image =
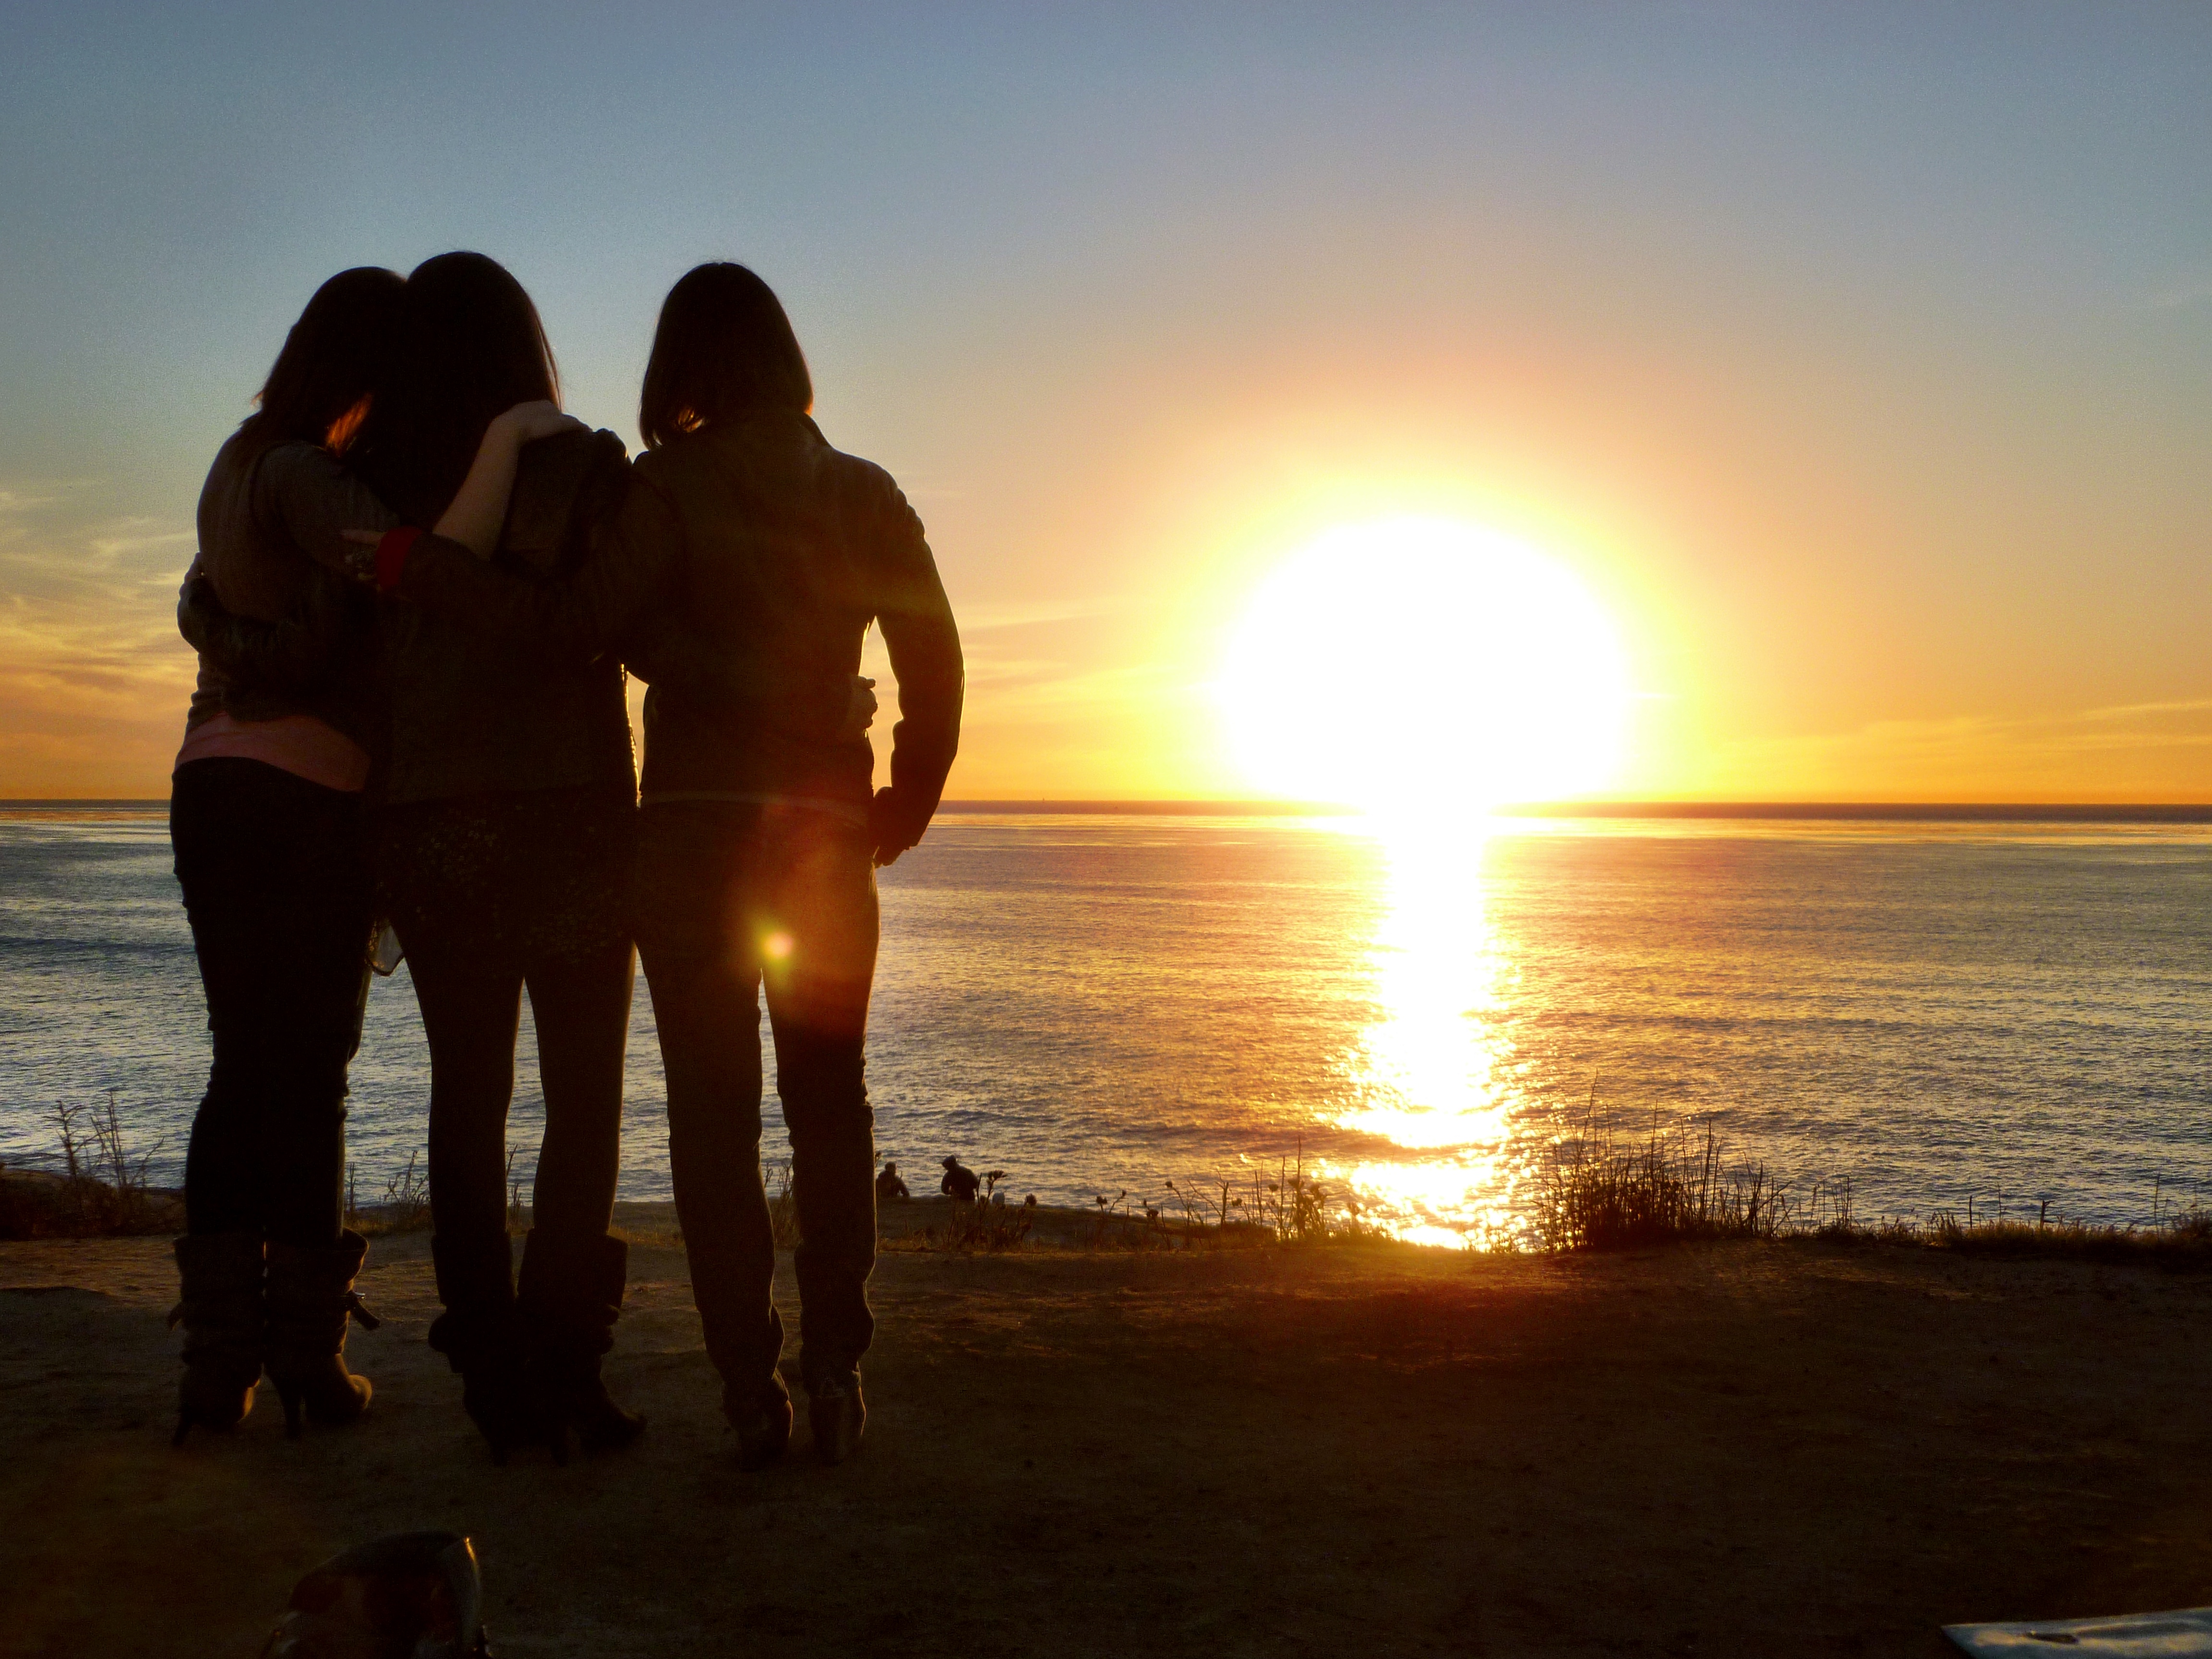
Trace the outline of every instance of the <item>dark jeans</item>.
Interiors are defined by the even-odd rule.
[[[371,898],[359,794],[326,788],[258,761],[221,757],[186,763],[174,776],[169,821],[176,863],[206,996],[214,1054],[208,1085],[191,1131],[185,1178],[188,1231],[196,1234],[246,1232],[312,1249],[336,1244],[342,1224],[347,1068],[358,1045],[367,990]]]
[[[706,803],[649,805],[641,815],[636,912],[641,950],[659,1028],[667,1080],[670,1157],[675,1197],[709,1355],[733,1392],[769,1387],[784,1334],[772,1299],[775,1244],[759,1164],[763,1076],[757,996],[764,984],[775,1048],[778,1090],[790,1136],[801,1241],[795,1262],[801,1302],[802,1368],[808,1382],[853,1367],[869,1346],[874,1326],[865,1293],[875,1253],[872,1120],[863,1076],[866,1013],[878,942],[878,915],[870,842],[865,832],[816,811]]]
[[[625,796],[562,790],[389,809],[380,828],[379,865],[387,906],[406,953],[431,1054],[428,1177],[442,1297],[449,1308],[507,1282],[506,1138],[522,990],[528,988],[539,1053],[546,1116],[533,1190],[534,1228],[562,1242],[603,1236],[611,1217],[618,1168],[623,1065],[635,962],[623,918],[635,809]]]

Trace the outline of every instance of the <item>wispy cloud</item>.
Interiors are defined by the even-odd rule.
[[[2131,719],[2147,715],[2186,714],[2212,711],[2212,697],[2198,699],[2115,706],[2087,710],[2074,718],[2087,721]]]
[[[2095,708],[2048,715],[2012,718],[1965,715],[1939,720],[1875,722],[1850,732],[1770,738],[1729,744],[1714,757],[1708,787],[1754,796],[1834,795],[1928,799],[2121,797],[2212,799],[2212,696]]]
[[[0,487],[0,794],[147,793],[158,787],[195,673],[195,659],[174,631],[175,595],[195,538],[191,528],[152,519],[102,514],[92,481],[33,481]]]
[[[64,484],[39,487],[0,487],[0,539],[17,532],[18,527],[8,522],[59,501],[73,485]]]
[[[1051,623],[1108,614],[1117,607],[1104,601],[1039,601],[957,605],[958,623],[963,638],[981,633]]]

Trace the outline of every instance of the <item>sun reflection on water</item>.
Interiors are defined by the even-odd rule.
[[[1511,1231],[1516,1172],[1505,1158],[1518,1091],[1517,1054],[1502,1018],[1515,975],[1485,916],[1484,863],[1487,822],[1461,818],[1445,830],[1431,822],[1371,820],[1386,858],[1386,907],[1369,953],[1376,1014],[1348,1060],[1354,1103],[1338,1117],[1339,1127],[1378,1137],[1392,1149],[1329,1173],[1355,1193],[1366,1216],[1414,1242],[1457,1243],[1466,1238]]]

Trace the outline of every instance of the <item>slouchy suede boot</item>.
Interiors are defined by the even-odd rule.
[[[489,1444],[495,1465],[505,1465],[511,1449],[538,1443],[550,1446],[556,1462],[566,1461],[565,1431],[538,1399],[526,1380],[525,1330],[515,1304],[505,1237],[477,1241],[433,1237],[433,1253],[439,1291],[446,1310],[431,1324],[428,1346],[447,1358],[452,1369],[464,1378],[463,1407]]]
[[[373,1330],[380,1322],[367,1311],[353,1285],[366,1255],[367,1240],[349,1229],[335,1246],[313,1249],[272,1241],[268,1249],[265,1300],[265,1364],[283,1406],[289,1437],[299,1437],[302,1413],[319,1425],[339,1426],[358,1419],[368,1405],[373,1389],[366,1378],[349,1373],[343,1359],[349,1320]]]
[[[251,1233],[186,1235],[173,1241],[180,1279],[180,1301],[167,1316],[170,1328],[184,1324],[183,1360],[185,1369],[179,1385],[178,1421],[172,1444],[181,1445],[193,1425],[224,1431],[233,1429],[249,1413],[262,1370],[264,1259],[262,1240]]]
[[[646,1419],[619,1406],[608,1393],[601,1376],[601,1359],[610,1350],[626,1285],[627,1244],[608,1236],[562,1237],[537,1228],[528,1235],[520,1273],[520,1304],[529,1335],[533,1388],[546,1410],[575,1430],[586,1450],[616,1449],[634,1442],[646,1428]]]

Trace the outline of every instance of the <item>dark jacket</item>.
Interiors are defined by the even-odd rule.
[[[328,451],[302,441],[268,441],[242,431],[223,444],[210,470],[198,507],[198,550],[179,595],[179,629],[200,653],[199,674],[187,719],[188,728],[222,711],[249,723],[310,714],[372,748],[378,725],[373,601],[341,572],[356,549],[343,535],[347,529],[382,530],[395,516]]]
[[[390,760],[382,784],[385,800],[394,805],[513,792],[598,786],[617,793],[635,787],[623,669],[617,654],[561,653],[530,639],[487,635],[464,618],[406,604],[389,604],[380,612],[382,655],[391,688]],[[628,487],[629,466],[621,440],[605,432],[564,434],[524,447],[495,565],[513,576],[543,578],[575,571],[610,533]]]
[[[405,559],[396,599],[459,624],[471,634],[526,649],[553,661],[580,665],[611,654],[664,690],[681,686],[689,702],[735,727],[781,729],[807,743],[831,742],[848,722],[855,677],[842,671],[802,672],[729,651],[693,626],[681,592],[680,544],[676,538],[604,535],[591,557],[564,577],[540,580],[479,559],[464,544],[430,534],[416,540]],[[647,489],[632,472],[631,490]]]
[[[891,789],[877,811],[894,847],[912,845],[934,811],[957,747],[963,674],[957,630],[919,520],[882,469],[832,450],[805,416],[760,416],[688,436],[636,462],[619,518],[592,557],[562,581],[516,581],[450,541],[425,537],[408,556],[398,597],[456,625],[537,652],[575,656],[616,651],[647,681],[646,799],[805,800],[863,815],[869,806],[873,758],[866,738],[837,738],[866,627],[880,622],[897,679],[903,717],[895,731]]]
[[[894,728],[890,790],[878,812],[878,842],[902,848],[919,839],[938,803],[957,745],[964,672],[956,624],[920,520],[884,470],[833,449],[805,416],[764,413],[692,432],[640,458],[617,534],[630,543],[659,543],[676,550],[678,593],[689,626],[732,656],[763,663],[787,676],[857,673],[866,629],[879,624],[896,677],[902,718]],[[678,684],[655,684],[646,699],[645,802],[704,799],[806,801],[866,811],[871,798],[874,756],[866,736],[843,743],[729,721]]]

